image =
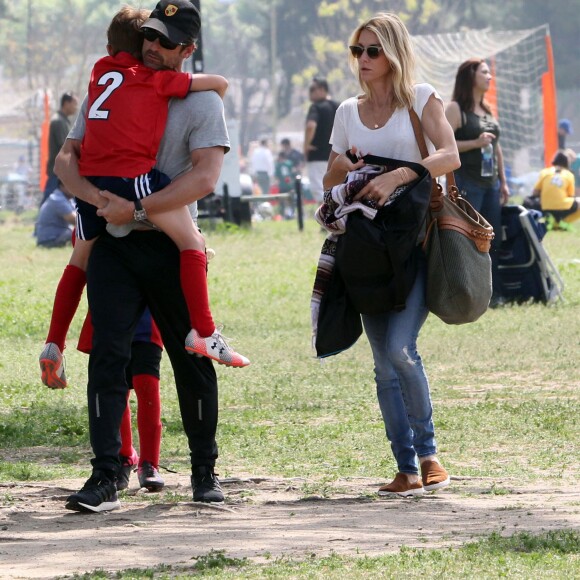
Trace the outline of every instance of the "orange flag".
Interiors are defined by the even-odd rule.
[[[547,61],[547,70],[542,76],[543,109],[544,115],[544,162],[546,167],[550,166],[553,158],[558,148],[557,121],[557,104],[554,63],[552,49],[551,39],[548,31],[545,37]]]
[[[49,153],[48,149],[50,120],[50,111],[48,94],[45,90],[44,97],[44,118],[41,127],[41,131],[39,148],[40,154],[39,160],[40,176],[39,184],[40,186],[40,191],[43,192],[47,181],[47,166]]]

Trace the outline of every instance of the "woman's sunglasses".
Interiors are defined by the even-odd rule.
[[[379,57],[382,47],[376,45],[372,45],[365,47],[358,45],[349,46],[350,51],[353,57],[357,59],[361,58],[365,51],[370,59],[375,59]]]
[[[155,30],[150,28],[141,28],[145,39],[150,42],[155,42],[153,41],[158,40],[161,47],[168,50],[173,50],[179,46],[184,46],[184,43],[177,43],[173,42],[166,37]]]

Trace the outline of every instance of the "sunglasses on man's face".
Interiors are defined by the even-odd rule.
[[[370,59],[375,59],[379,57],[382,47],[377,45],[372,45],[365,47],[358,45],[349,46],[350,51],[353,57],[357,59],[361,58],[365,51]]]
[[[161,47],[168,50],[173,50],[179,46],[184,46],[184,43],[177,43],[173,42],[166,37],[155,30],[148,28],[142,28],[143,34],[145,39],[150,42],[155,42],[153,41],[158,40]]]

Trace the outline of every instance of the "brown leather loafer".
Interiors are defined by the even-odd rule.
[[[402,497],[417,496],[421,495],[425,492],[423,486],[420,480],[414,483],[409,483],[408,479],[405,474],[399,472],[391,483],[381,486],[378,491],[378,495],[383,496],[392,495],[394,494]]]
[[[421,463],[421,471],[423,486],[425,491],[432,491],[446,487],[450,484],[450,477],[446,470],[437,461],[427,460]]]

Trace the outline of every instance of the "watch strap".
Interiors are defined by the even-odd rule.
[[[137,221],[142,221],[147,219],[147,214],[145,209],[142,205],[141,201],[139,199],[135,199],[134,202],[135,208],[134,215],[134,219]]]

